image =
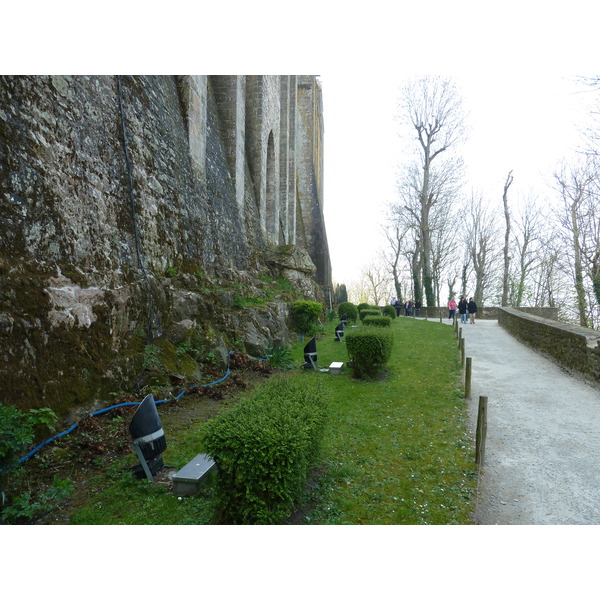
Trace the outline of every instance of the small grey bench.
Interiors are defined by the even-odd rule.
[[[189,496],[197,494],[200,490],[208,475],[212,472],[216,470],[216,462],[207,454],[201,453],[197,455],[174,475],[172,480],[174,485],[173,491],[175,495],[182,496]]]

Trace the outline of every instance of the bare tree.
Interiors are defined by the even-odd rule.
[[[376,305],[380,305],[383,301],[388,290],[391,282],[388,272],[380,262],[374,262],[363,269],[362,276],[369,299]]]
[[[508,204],[508,190],[514,179],[511,170],[508,175],[504,185],[503,194],[503,203],[505,222],[505,226],[504,249],[503,253],[504,259],[503,282],[503,286],[501,302],[501,306],[508,306],[509,280],[509,272],[511,256],[510,255],[510,228],[511,222]]]
[[[402,264],[401,259],[403,255],[405,240],[409,227],[405,222],[395,216],[393,211],[387,216],[387,222],[383,229],[388,242],[387,249],[384,259],[391,271],[392,275],[395,294],[397,298],[402,298],[403,277],[402,276]]]
[[[464,136],[464,115],[460,98],[454,85],[450,80],[434,77],[424,77],[413,82],[404,89],[403,115],[414,131],[421,169],[416,197],[418,210],[415,211],[416,222],[420,229],[419,237],[421,248],[422,274],[427,306],[435,305],[434,279],[432,260],[432,233],[430,222],[432,212],[448,194],[442,193],[444,180],[456,173],[457,163],[445,158]]]
[[[583,249],[585,243],[584,230],[586,223],[585,206],[594,177],[591,160],[587,159],[584,163],[568,165],[564,163],[559,171],[554,172],[555,184],[560,193],[563,205],[563,210],[560,217],[561,224],[568,237],[572,259],[570,263],[574,284],[579,324],[585,327],[589,326],[588,311],[588,303],[584,280]]]
[[[548,306],[553,307],[557,307],[557,298],[559,294],[560,279],[558,275],[560,259],[564,252],[564,249],[561,243],[557,241],[555,236],[552,233],[547,239],[543,240],[540,246],[540,255],[537,267],[532,273],[533,285],[533,304],[537,307]]]
[[[509,295],[509,303],[513,306],[521,306],[525,295],[526,282],[535,265],[541,262],[543,255],[540,245],[541,221],[539,209],[533,200],[528,199],[523,205],[515,221],[516,231],[513,240],[514,251],[518,262],[514,265],[512,283]]]
[[[493,213],[486,208],[482,196],[473,194],[469,204],[465,229],[465,243],[468,247],[475,277],[475,290],[473,295],[476,303],[481,306],[488,298],[488,292],[492,287],[493,280],[497,275],[498,260],[500,255],[497,224]]]
[[[449,286],[449,297],[455,296],[454,287],[458,274],[456,270],[457,245],[458,233],[460,225],[457,215],[450,210],[443,212],[438,212],[432,222],[432,268],[436,305],[446,304],[441,302],[441,286],[443,279],[443,275],[449,269],[454,272],[454,277],[446,280]]]

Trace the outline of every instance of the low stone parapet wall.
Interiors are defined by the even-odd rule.
[[[522,307],[517,310],[549,319],[558,320],[558,309],[551,307]],[[420,316],[430,319],[439,319],[440,313],[443,319],[448,319],[448,307],[424,307],[420,309]],[[477,315],[477,319],[497,320],[500,307],[482,307],[478,309]],[[402,311],[401,315],[404,315],[404,311]]]
[[[586,328],[571,324],[562,323],[512,308],[503,307],[498,309],[498,323],[512,335],[527,345],[550,357],[568,369],[582,374],[596,383],[600,383],[600,331]]]

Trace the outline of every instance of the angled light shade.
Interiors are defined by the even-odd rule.
[[[134,414],[129,426],[129,430],[133,440],[133,447],[141,463],[133,469],[138,477],[146,476],[149,480],[153,481],[153,477],[163,466],[161,454],[166,448],[166,441],[164,433],[155,403],[153,395],[149,394],[142,401]]]
[[[341,342],[344,334],[344,331],[346,324],[343,320],[336,326],[335,332],[335,336],[334,341],[336,341]]]
[[[306,369],[312,368],[317,369],[317,358],[316,337],[313,337],[306,345],[304,349],[304,356],[305,364],[302,366]]]

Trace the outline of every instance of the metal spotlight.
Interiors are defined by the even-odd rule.
[[[335,332],[335,336],[334,341],[340,342],[344,341],[342,339],[344,335],[344,331],[346,324],[343,320],[336,327]]]
[[[149,394],[141,402],[133,416],[129,426],[129,430],[133,439],[133,446],[140,463],[133,468],[135,475],[140,478],[145,475],[152,482],[154,476],[164,465],[161,454],[167,447],[164,433],[155,403],[153,395]]]
[[[304,355],[305,363],[302,367],[306,369],[314,368],[316,371],[317,367],[318,369],[317,360],[316,337],[313,337],[306,345],[304,349]]]

